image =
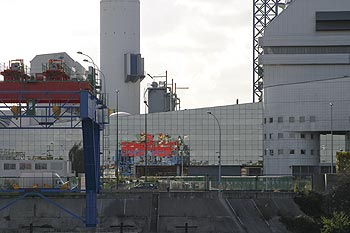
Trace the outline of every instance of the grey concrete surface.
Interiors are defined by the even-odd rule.
[[[86,229],[83,223],[54,206],[39,198],[29,197],[17,202],[9,208],[0,212],[0,232],[9,233],[20,232],[30,232],[30,223],[33,227],[33,232],[95,232],[120,232],[121,222],[125,227],[122,232],[139,233],[149,233],[153,232],[164,233],[178,233],[185,232],[185,223],[189,226],[188,232],[213,233],[267,233],[271,232],[288,233],[279,221],[279,217],[285,214],[298,216],[301,212],[293,201],[291,194],[268,194],[252,193],[244,195],[228,193],[224,193],[222,199],[218,198],[217,192],[138,192],[118,193],[106,193],[99,195],[97,206],[98,210],[98,227],[94,229]],[[85,219],[85,195],[73,196],[66,195],[58,197],[51,196],[50,200],[54,201]],[[0,199],[0,208],[12,201],[15,197],[2,195]]]

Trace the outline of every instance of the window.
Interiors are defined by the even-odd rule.
[[[61,163],[51,163],[51,169],[54,170],[62,170],[63,168],[63,164]]]
[[[315,122],[316,121],[316,117],[314,116],[310,116],[310,122]]]
[[[16,164],[4,163],[4,170],[16,170]]]
[[[278,117],[278,123],[283,123],[283,117]]]
[[[350,53],[350,47],[348,46],[311,46],[313,47],[307,46],[295,46],[291,47],[281,46],[275,46],[271,47],[267,45],[264,49],[264,53],[267,54],[333,54],[346,53]]]
[[[266,140],[267,139],[267,135],[265,133],[264,135],[264,139]]]
[[[300,138],[305,139],[305,134],[301,133],[303,134],[300,134]]]
[[[35,166],[35,170],[46,170],[47,168],[47,163],[36,163]]]
[[[269,139],[272,139],[273,137],[273,133],[270,133],[269,135]]]
[[[266,124],[266,118],[264,118],[264,124]]]
[[[310,155],[314,155],[314,150],[312,149],[311,148]]]
[[[278,153],[279,155],[284,154],[284,150],[282,149],[278,149]]]
[[[22,170],[31,170],[32,166],[31,167],[31,163],[20,163],[19,167],[20,165],[19,169]]]
[[[300,116],[299,119],[300,124],[301,123],[305,122],[305,116]]]
[[[282,139],[283,137],[283,133],[278,133],[278,139]]]
[[[311,134],[310,137],[312,141],[314,138],[314,134]]]
[[[290,154],[295,154],[295,150],[293,149],[291,149],[290,152]]]
[[[350,30],[350,11],[323,11],[319,12],[316,12],[316,31],[341,31]]]
[[[289,117],[289,121],[290,123],[294,123],[295,122],[295,118],[293,117]]]
[[[274,150],[272,149],[269,150],[270,156],[273,156],[274,154]]]
[[[307,154],[306,153],[306,150],[305,149],[301,149],[300,153],[303,155]]]
[[[295,138],[295,133],[291,132],[290,134],[289,132],[289,138]]]
[[[269,123],[273,123],[273,118],[269,118]]]

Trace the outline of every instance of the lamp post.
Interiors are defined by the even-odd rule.
[[[218,187],[219,191],[219,195],[221,192],[221,127],[218,119],[217,118],[212,112],[208,111],[207,113],[210,115],[212,115],[216,121],[218,125],[219,131],[219,158],[218,156],[219,160],[219,165],[218,167],[219,171],[219,175],[218,173],[219,177],[218,180],[219,186],[218,184],[219,188]]]
[[[92,64],[94,69],[96,69],[100,74],[101,72],[102,78],[103,76],[103,81],[101,86],[101,88],[103,84],[103,91],[106,91],[106,79],[104,74],[99,67],[94,61],[91,56],[80,51],[79,51],[76,53],[84,56],[90,59],[91,60],[85,59],[82,61],[90,63]],[[102,81],[101,78],[100,81]]]
[[[96,64],[91,56],[80,51],[78,51],[77,54],[82,55],[90,59],[91,60],[84,59],[83,61],[85,62],[92,63],[93,67],[93,69],[96,69],[102,76],[104,80],[103,79],[103,83],[101,79],[100,80],[100,89],[102,89],[102,93],[104,91],[106,91],[106,79],[104,74],[99,68]],[[102,162],[105,167],[105,149],[106,151],[105,144],[105,136],[106,132],[105,127],[103,127],[102,132],[103,137],[102,140]],[[108,100],[107,95],[104,100],[103,96],[104,96],[101,92],[100,95],[97,95],[99,99],[100,97],[103,103],[103,104],[108,106]],[[93,84],[95,89],[95,79]],[[103,85],[103,90],[102,88],[101,81]],[[94,90],[94,91],[95,92],[97,90]],[[101,97],[102,95],[102,99]],[[109,138],[108,139],[109,141]],[[108,144],[109,146],[109,143]]]
[[[96,64],[92,58],[92,57],[87,54],[84,53],[80,51],[79,51],[76,53],[87,57],[91,60],[91,61],[95,68]]]
[[[100,79],[99,79],[101,88],[102,88],[102,92],[106,91],[106,78],[104,74],[97,65],[93,63],[93,62],[86,59],[85,59],[82,61],[87,62],[93,64],[95,70],[96,70],[102,75],[103,79],[103,81]],[[102,86],[101,84],[102,82]],[[103,88],[101,87],[103,86]]]
[[[117,116],[116,133],[116,158],[117,168],[116,172],[117,184],[117,190],[119,187],[119,111],[118,107],[119,97],[119,91],[118,89],[114,92],[116,92],[116,112]]]
[[[330,105],[331,123],[330,121],[331,125],[331,168],[330,170],[331,174],[332,174],[334,170],[333,169],[333,103],[331,102],[328,104]]]
[[[145,107],[145,181],[147,181],[148,165],[148,157],[147,152],[148,154],[147,141],[147,116],[146,107],[148,108],[149,106],[146,100],[144,101]]]

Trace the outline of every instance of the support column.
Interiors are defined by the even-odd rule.
[[[97,223],[97,211],[96,206],[97,198],[97,194],[99,190],[99,137],[99,133],[100,133],[98,124],[94,123],[92,120],[87,118],[82,120],[83,132],[84,163],[85,176],[86,188],[86,227],[96,227]]]

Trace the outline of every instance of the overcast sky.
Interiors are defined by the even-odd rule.
[[[145,60],[145,71],[153,75],[162,75],[168,69],[169,78],[174,79],[178,87],[189,87],[189,90],[177,90],[181,101],[181,109],[234,104],[237,98],[242,103],[252,102],[252,3],[235,0],[141,0],[141,52]],[[77,55],[75,51],[82,51],[94,58],[95,62],[99,64],[99,0],[62,0],[58,1],[38,0],[1,0],[1,10],[0,19],[1,25],[0,62],[4,63],[11,59],[24,59],[27,66],[34,55],[46,53],[66,52],[74,59],[82,63],[83,57]],[[143,83],[150,83],[152,79],[146,78]],[[141,90],[142,94],[145,88],[143,84]]]

